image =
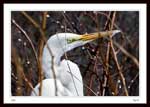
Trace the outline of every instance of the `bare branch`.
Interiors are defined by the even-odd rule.
[[[22,77],[26,83],[27,81],[27,83],[34,93],[37,95],[37,94],[34,90],[33,86],[29,81],[25,75],[23,69],[23,68],[21,64],[20,59],[17,53],[15,48],[12,48],[12,61],[14,64],[16,68],[17,72],[17,76],[19,79],[18,78],[19,84],[17,85],[21,85],[22,83]],[[21,91],[21,86],[19,91],[17,91],[17,95],[21,95],[22,94]]]
[[[35,57],[37,61],[38,64],[38,60],[37,53],[33,44],[31,40],[26,32],[23,28],[20,28],[22,27],[18,24],[17,23],[14,19],[12,19],[12,23],[22,32],[29,42],[31,46],[34,53]]]
[[[45,34],[43,30],[37,22],[33,19],[31,19],[33,18],[26,13],[27,12],[22,11],[21,13],[34,25],[37,29],[39,29],[40,34],[41,32],[41,40],[42,38],[47,47],[50,55],[52,56],[52,65],[51,66],[53,74],[55,87],[55,95],[57,95],[57,84],[55,71],[54,66],[54,62],[53,64],[54,60],[54,56],[50,48],[47,43],[45,36]]]

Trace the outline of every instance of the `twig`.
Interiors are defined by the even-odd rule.
[[[37,95],[37,94],[34,90],[33,86],[32,85],[28,80],[24,73],[20,60],[20,59],[17,53],[15,48],[12,48],[12,61],[14,64],[16,68],[18,74],[17,77],[21,79],[18,79],[19,83],[23,84],[21,82],[21,80],[22,82],[21,77],[23,78],[26,83],[27,81],[27,83],[34,93]],[[20,92],[17,91],[18,94],[21,95]]]
[[[131,54],[127,51],[120,45],[116,42],[114,40],[113,43],[116,47],[120,49],[120,51],[126,55],[128,57],[135,63],[138,68],[139,68],[139,62],[136,57]]]
[[[35,59],[36,57],[37,65],[39,63],[37,55],[37,53],[31,39],[30,38],[24,29],[18,24],[17,23],[13,18],[12,20],[11,20],[14,25],[21,31],[29,42],[29,44],[30,44],[32,49],[34,53]],[[28,84],[31,88],[31,83],[29,83]],[[24,79],[26,80],[28,79]],[[26,81],[26,82],[27,82],[28,81]],[[32,88],[32,90],[33,90],[33,89]]]
[[[43,12],[43,19],[42,28],[45,32],[46,26],[47,19],[46,15],[47,17],[47,12]]]
[[[107,25],[109,21],[110,23],[112,23],[112,20],[110,16],[103,12],[96,12],[104,16],[106,16],[107,19],[108,19],[107,23],[105,25],[104,29],[106,29],[108,26]],[[125,38],[129,42],[130,45],[132,44],[131,41],[128,39],[128,37],[124,36],[127,35],[126,33],[123,32],[121,32],[122,35],[124,39]],[[121,28],[115,22],[113,22],[114,23],[114,27],[119,30],[121,30]],[[106,26],[107,26],[107,27]]]
[[[136,80],[139,75],[139,73],[137,73],[134,78],[133,78],[128,86],[128,87],[132,87],[131,86],[135,80]]]
[[[73,74],[70,67],[68,62],[67,61],[67,65],[71,75],[71,77],[73,81],[74,86],[77,94],[79,97],[79,94],[76,86],[75,81],[73,77]],[[62,47],[63,52],[64,50],[65,58],[68,59],[67,54]],[[63,16],[65,20],[66,23],[67,21],[66,17],[63,12]],[[67,27],[65,22],[65,33],[66,31],[66,27]],[[59,41],[59,38],[58,39]],[[61,44],[60,43],[60,45],[61,45]]]
[[[109,65],[107,63],[109,59],[109,56],[108,56],[107,57],[106,61],[104,61],[104,55],[102,53],[101,46],[101,42],[97,43],[99,44],[96,50],[96,56],[100,54],[100,55],[102,59],[102,63],[103,65],[107,65],[106,66],[105,68],[105,66],[103,67],[104,69],[104,74],[105,72],[103,79],[104,77],[104,82],[103,83],[101,82],[100,81],[102,89],[100,89],[100,92],[103,97],[105,94],[105,88],[107,84],[107,80],[108,82],[108,83],[110,86],[112,91],[114,91],[114,90],[113,86],[114,88],[113,83],[109,75],[109,71],[108,73],[109,69],[108,71]],[[109,55],[109,51],[107,49],[107,55],[108,55]],[[99,28],[96,29],[98,29],[98,33],[99,32]],[[103,62],[106,62],[106,64],[103,63]],[[99,25],[99,24],[96,26],[98,27]],[[98,23],[98,20],[97,22]]]
[[[105,75],[104,75],[104,83],[103,83],[103,87],[105,87],[107,85],[107,80],[110,86],[111,86],[111,91],[114,92],[114,95],[116,95],[115,90],[114,90],[114,85],[112,89],[112,83],[113,82],[112,79],[110,78],[110,75],[109,75],[110,42],[107,44],[107,52],[106,52],[106,63],[105,63],[106,65]],[[108,29],[108,30],[112,30],[112,26],[111,29],[110,29],[110,20],[107,20],[106,24],[105,24],[105,28],[104,29],[107,30]],[[103,89],[103,92],[102,95],[105,95],[105,88]],[[109,12],[109,17],[111,19],[111,16],[112,15],[111,12]],[[114,21],[111,20],[111,22],[113,22],[114,23]],[[107,77],[109,77],[109,81]],[[111,80],[110,79],[111,79]],[[111,81],[111,82],[110,82]]]
[[[83,85],[84,87],[88,89],[96,96],[98,96],[97,93],[94,92],[88,85],[84,84]],[[82,81],[79,80],[78,77],[76,77],[73,73],[72,76],[76,79],[82,84]],[[68,71],[66,72],[70,73],[72,72]]]
[[[43,83],[42,85],[43,76],[42,63],[42,55],[44,43],[42,39],[40,39],[39,46],[39,50],[38,61],[39,59],[38,68],[39,73],[38,71],[39,74],[39,77],[38,82],[40,83],[39,90],[39,96],[43,95],[42,94],[42,87]]]
[[[39,96],[43,95],[42,94],[42,87],[43,83],[42,85],[43,76],[42,63],[42,55],[44,46],[44,42],[43,39],[38,39],[40,40],[39,45],[39,57],[38,55],[39,61],[39,66],[38,64],[39,70],[39,81],[40,85],[39,90]],[[43,32],[45,30],[46,26],[46,18],[47,12],[43,12],[43,19],[42,26]]]
[[[90,81],[89,88],[92,89],[93,81],[94,76],[93,73],[90,77]],[[90,96],[91,91],[89,90],[88,89],[87,95]]]
[[[135,63],[137,67],[139,68],[139,62],[136,57],[133,56],[133,55],[132,55],[128,52],[122,47],[119,44],[114,41],[113,43],[114,43],[115,46],[118,47],[124,54],[127,55],[129,58],[131,58],[132,61]],[[112,23],[112,19],[106,14],[102,12],[98,12],[99,14],[101,14],[107,17],[108,20]],[[117,26],[117,24],[114,21],[113,24],[117,29],[120,29],[119,26]],[[126,36],[124,36],[124,33],[122,31],[121,33],[124,38],[126,38],[129,41],[129,39],[128,38],[126,38]],[[130,43],[130,42],[129,42]]]
[[[124,91],[126,96],[128,96],[128,91],[126,85],[125,79],[120,66],[118,62],[117,56],[113,45],[113,41],[111,35],[110,37],[110,45],[112,50],[113,56],[114,59],[117,66],[117,67],[119,74],[120,77],[123,85]],[[112,30],[114,24],[113,23],[115,19],[116,13],[115,11],[113,14],[113,16],[111,26],[110,30],[111,29]]]
[[[55,94],[57,97],[57,84],[55,71],[54,66],[54,56],[50,48],[47,43],[45,36],[45,34],[43,30],[37,22],[33,19],[31,19],[33,18],[26,13],[27,12],[22,11],[21,13],[34,25],[37,29],[39,29],[40,34],[41,32],[41,39],[43,39],[43,40],[46,45],[50,55],[52,58],[51,64],[52,63],[51,67],[54,79],[55,89]]]
[[[104,63],[105,62],[104,59],[102,59],[102,62],[101,62],[103,66],[104,69],[104,72],[105,74],[104,74],[104,81],[102,87],[103,87],[102,92],[101,94],[105,95],[105,88],[107,84],[107,82],[110,87],[111,91],[113,92],[113,95],[118,95],[115,93],[115,86],[112,77],[110,76],[110,72],[108,71],[107,66],[105,65],[106,63]],[[100,54],[103,54],[100,52]],[[101,93],[101,90],[100,90]],[[102,55],[101,55],[102,56]],[[101,83],[102,83],[102,82]]]
[[[12,23],[22,32],[29,42],[31,46],[34,53],[35,57],[38,63],[38,60],[37,53],[33,44],[31,40],[25,30],[24,31],[18,23],[17,25],[17,22],[13,19],[12,18]]]
[[[118,88],[119,84],[118,81],[116,83],[116,85],[114,93],[117,95],[118,95]],[[118,77],[117,77],[117,80],[120,78]]]

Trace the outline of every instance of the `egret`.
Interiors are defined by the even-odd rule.
[[[71,61],[67,59],[63,59],[61,62],[61,57],[67,52],[77,47],[82,46],[98,38],[109,36],[109,35],[114,36],[115,34],[120,32],[120,30],[114,30],[110,31],[107,31],[103,32],[86,34],[80,35],[72,33],[58,33],[54,35],[51,36],[47,42],[47,45],[44,46],[42,60],[42,66],[44,74],[44,75],[46,79],[42,81],[43,85],[42,86],[42,96],[56,96],[54,95],[55,87],[57,87],[58,88],[57,93],[58,96],[83,96],[83,83],[81,73],[78,66],[74,63]],[[54,80],[53,73],[51,67],[51,66],[55,67],[54,68],[56,76],[56,80],[57,84],[54,84]],[[39,91],[39,83],[34,89],[34,90],[37,94]],[[51,51],[54,56],[52,57],[51,55],[49,51],[48,46],[51,50]],[[54,63],[53,65],[52,65],[52,59],[53,57]],[[34,95],[32,90],[32,96],[36,96]]]

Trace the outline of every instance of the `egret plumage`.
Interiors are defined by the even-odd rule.
[[[82,46],[98,38],[100,38],[111,35],[112,36],[121,31],[119,30],[112,30],[114,31],[109,31],[96,33],[86,34],[80,35],[72,33],[59,33],[51,36],[49,40],[47,41],[47,45],[44,47],[42,61],[42,66],[44,74],[44,75],[46,79],[42,81],[43,85],[42,86],[42,96],[55,96],[55,88],[56,86],[58,88],[57,93],[58,96],[83,96],[83,83],[81,74],[79,68],[76,64],[71,61],[67,59],[63,59],[61,62],[61,57],[67,52],[77,47]],[[53,74],[51,67],[52,66],[54,67],[56,76],[56,78],[55,78],[57,83],[55,87]],[[51,51],[54,56],[53,55],[54,64],[52,65],[52,56],[50,55],[48,47],[52,50]],[[39,83],[34,89],[35,93],[39,93]],[[37,95],[32,92],[31,96],[34,96]]]
[[[57,79],[56,82],[57,82],[57,86],[56,86],[55,86],[54,81],[54,79],[45,79],[41,82],[43,82],[42,89],[43,90],[45,90],[41,92],[42,96],[55,96],[55,87],[56,87],[57,87],[58,91],[57,90],[57,95],[60,96],[73,96],[73,94],[66,88],[62,85],[61,81]],[[39,90],[40,84],[36,85],[36,87],[34,89],[34,91],[32,91],[31,96],[37,96],[39,94]]]

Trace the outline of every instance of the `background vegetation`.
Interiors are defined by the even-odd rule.
[[[133,11],[119,11],[115,12],[107,11],[98,12],[92,11],[65,11],[67,12],[59,11],[51,11],[47,12],[39,11],[21,12],[17,11],[13,11],[11,15],[11,52],[12,56],[11,67],[11,89],[12,95],[17,96],[29,96],[34,86],[44,78],[42,74],[41,63],[42,50],[45,43],[49,38],[50,36],[59,32],[70,32],[80,34],[90,33],[109,30],[118,29],[122,31],[120,34],[115,35],[115,37],[107,39],[105,38],[100,39],[81,47],[79,47],[67,53],[68,59],[76,63],[79,67],[82,74],[83,80],[85,85],[84,90],[84,96],[96,96],[93,92],[89,90],[89,88],[95,92],[99,96],[139,96],[139,67],[138,63],[139,57],[139,12]]]

